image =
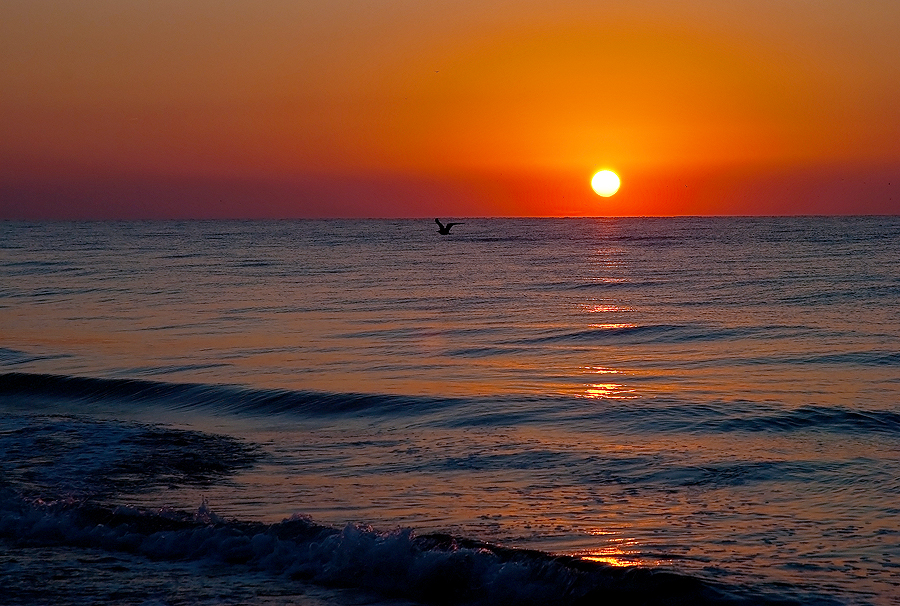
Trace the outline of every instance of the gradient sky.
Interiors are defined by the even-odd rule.
[[[895,0],[627,0],[511,0],[438,2],[418,0],[2,0],[0,10],[0,218],[174,218],[361,217],[900,213],[900,3]],[[600,199],[590,189],[590,176],[602,167],[617,171],[623,181],[620,193]]]

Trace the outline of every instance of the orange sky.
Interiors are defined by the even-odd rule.
[[[0,218],[365,217],[900,213],[900,2],[871,0],[864,3],[830,0],[697,0],[429,2],[425,0],[144,0],[3,0],[0,17]],[[613,198],[598,198],[589,187],[592,172],[609,167],[620,174],[623,188]]]

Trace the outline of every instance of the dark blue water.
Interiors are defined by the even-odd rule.
[[[900,218],[468,219],[444,237],[427,221],[359,221],[0,224],[0,579],[5,603],[232,604],[563,603],[663,604],[752,603],[900,604],[900,270]]]

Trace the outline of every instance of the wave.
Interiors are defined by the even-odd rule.
[[[661,280],[643,280],[639,281],[631,279],[619,278],[607,278],[607,279],[576,283],[566,282],[560,282],[548,285],[563,290],[579,291],[588,290],[599,290],[613,288],[623,288],[634,289],[650,287],[657,287],[666,283]]]
[[[733,328],[707,326],[700,324],[665,324],[637,325],[625,324],[623,325],[597,326],[581,330],[563,333],[556,333],[515,341],[515,343],[541,344],[554,343],[571,343],[613,341],[617,343],[678,343],[694,341],[727,340],[752,337],[764,334],[771,336],[771,327],[761,327]]]
[[[66,354],[34,354],[14,349],[4,347],[0,347],[0,366],[11,366],[21,364],[25,364],[38,361],[60,359],[70,357]]]
[[[830,603],[823,598],[812,596],[768,595],[662,569],[645,567],[617,567],[572,556],[510,548],[446,534],[418,535],[408,528],[383,533],[363,524],[349,524],[340,529],[317,524],[300,514],[273,525],[222,519],[204,501],[194,514],[168,509],[144,510],[126,507],[106,507],[84,502],[57,502],[27,501],[0,489],[0,536],[14,545],[87,548],[113,553],[128,553],[154,560],[215,564],[218,574],[251,570],[281,578],[334,587],[350,587],[368,590],[392,598],[409,599],[431,604],[477,604],[558,605],[623,604],[714,605]]]
[[[226,385],[175,383],[133,379],[114,379],[19,373],[0,374],[0,400],[19,409],[41,402],[51,411],[68,402],[112,404],[119,408],[130,405],[158,405],[171,410],[202,409],[216,414],[287,415],[320,417],[361,416],[409,421],[416,417],[427,419],[426,423],[448,427],[504,426],[512,424],[602,423],[604,427],[655,433],[700,433],[816,431],[900,435],[900,413],[891,410],[812,405],[790,408],[775,403],[744,401],[697,403],[675,399],[644,398],[623,403],[607,402],[601,412],[580,397],[519,395],[460,398],[264,389]]]
[[[341,393],[250,388],[225,385],[169,383],[145,380],[78,377],[57,375],[18,373],[0,374],[0,397],[16,397],[23,399],[73,400],[99,402],[108,401],[142,403],[157,403],[176,408],[211,408],[222,413],[246,413],[273,414],[292,413],[334,415],[349,414],[413,414],[452,404],[454,400],[380,394]]]
[[[858,433],[873,433],[900,434],[900,413],[886,410],[864,410],[841,407],[830,407],[809,405],[790,410],[758,414],[746,417],[735,417],[697,423],[697,427],[705,427],[723,432],[738,431],[758,432],[762,431],[777,432],[786,432],[811,429]]]
[[[858,408],[843,406],[807,405],[796,407],[785,407],[773,402],[740,401],[699,404],[677,401],[646,401],[637,406],[633,399],[624,403],[609,403],[600,414],[589,408],[581,416],[573,416],[572,420],[583,424],[595,420],[601,421],[605,427],[614,427],[638,432],[655,433],[714,434],[738,432],[780,434],[794,432],[814,431],[838,433],[857,436],[872,434],[900,436],[900,413],[893,410]]]
[[[873,350],[869,351],[856,351],[820,354],[797,357],[790,356],[766,358],[760,361],[767,364],[776,363],[822,365],[845,365],[868,366],[893,366],[900,365],[900,352],[884,350]]]

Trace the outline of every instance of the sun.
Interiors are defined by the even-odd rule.
[[[611,196],[617,192],[620,186],[620,179],[615,173],[609,170],[602,170],[593,175],[591,181],[591,185],[594,191],[599,195],[605,197]]]

